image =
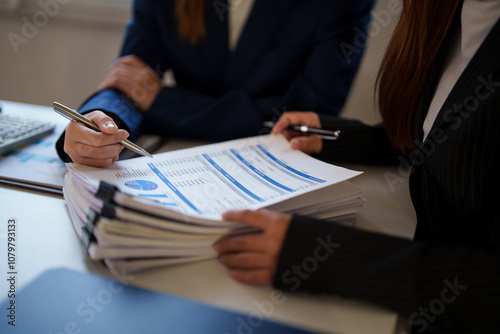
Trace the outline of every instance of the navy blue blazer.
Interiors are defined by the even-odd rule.
[[[342,108],[360,61],[366,38],[365,34],[374,0],[345,1],[339,0],[256,0],[238,44],[233,53],[228,51],[228,32],[227,7],[221,6],[222,1],[210,2],[206,19],[207,35],[198,46],[178,37],[173,1],[140,0],[134,1],[133,18],[128,25],[120,56],[135,54],[161,75],[167,70],[173,70],[177,87],[164,87],[147,113],[142,115],[119,91],[110,89],[97,93],[86,101],[80,109],[82,113],[97,109],[114,114],[124,122],[123,126],[135,137],[140,130],[170,137],[183,137],[206,140],[223,140],[260,134],[263,121],[277,119],[284,110],[313,110],[329,114],[337,114]]]

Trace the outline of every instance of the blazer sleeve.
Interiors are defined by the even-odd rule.
[[[129,47],[135,49],[138,56],[148,63],[160,64],[156,68],[161,74],[167,66],[167,57],[162,51],[159,35],[158,28],[154,23],[153,16],[154,11],[152,7],[151,1],[134,1],[133,14],[134,18],[128,25],[125,40],[124,49]],[[78,112],[82,114],[88,113],[95,110],[100,110],[112,117],[119,128],[127,130],[130,134],[130,140],[135,139],[140,133],[144,116],[126,96],[118,90],[114,89],[107,89],[93,94],[79,107]],[[61,159],[66,162],[71,162],[70,158],[64,151],[64,147],[65,131],[56,143],[56,150]]]
[[[190,138],[204,140],[223,140],[256,135],[263,129],[261,121],[278,117],[282,110],[286,108],[297,110],[314,110],[325,113],[338,114],[342,107],[360,62],[366,40],[358,35],[366,36],[373,0],[364,0],[335,7],[329,2],[325,2],[324,15],[316,20],[316,34],[314,40],[314,46],[307,59],[301,74],[291,79],[288,87],[281,89],[283,93],[256,97],[251,95],[243,88],[235,87],[216,97],[181,87],[163,87],[147,114],[142,114],[131,104],[117,101],[124,98],[119,93],[99,92],[81,108],[82,112],[104,106],[123,120],[134,136],[139,130],[139,126],[144,125],[144,131],[177,137],[185,137],[188,133]],[[162,36],[156,23],[156,15],[153,1],[134,1],[133,20],[129,23],[121,54],[135,54],[161,74],[169,67],[168,56],[161,45]],[[355,47],[355,52],[345,50],[345,46]]]
[[[370,12],[375,1],[369,0],[349,2],[324,1],[323,15],[317,19],[314,46],[305,62],[302,72],[291,80],[284,93],[267,97],[254,101],[258,108],[265,111],[269,111],[273,109],[281,111],[307,111],[311,110],[320,113],[332,115],[338,115],[342,110],[364,52],[367,35],[367,29],[370,22]],[[273,117],[279,116],[274,113]]]
[[[373,126],[367,125],[357,120],[353,120],[342,118],[337,116],[325,115],[320,115],[320,120],[322,128],[332,130],[340,130],[340,137],[336,140],[323,140],[323,147],[321,153],[316,155],[317,158],[330,163],[337,163],[341,162],[374,165],[396,165],[398,161],[398,152],[394,150],[392,145],[386,135],[385,130],[382,124],[378,124]]]
[[[408,323],[418,334],[430,329],[436,332],[466,332],[482,333],[495,332],[499,327],[500,297],[500,259],[497,253],[493,254],[465,247],[433,247],[422,241],[414,241],[378,234],[366,232],[332,223],[299,216],[293,216],[280,257],[274,284],[278,289],[294,291],[305,290],[318,293],[336,294],[375,303],[396,311],[408,319]],[[496,220],[493,231],[484,231],[490,234],[491,242],[500,245],[500,215]]]
[[[135,54],[154,69],[158,74],[161,77],[169,65],[168,58],[161,43],[160,33],[159,28],[156,23],[155,10],[153,6],[153,1],[133,1],[133,19],[128,23],[122,48],[121,55]],[[108,89],[103,91],[97,92],[87,99],[79,109],[79,113],[85,113],[94,110],[101,110],[114,115],[123,121],[131,135],[131,139],[136,138],[141,129],[141,125],[144,119],[144,114],[122,93],[118,90],[114,89]]]

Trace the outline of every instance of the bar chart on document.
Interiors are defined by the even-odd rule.
[[[63,185],[63,177],[66,170],[65,164],[61,161],[56,152],[55,147],[55,142],[65,127],[61,124],[54,133],[32,144],[9,153],[1,158],[2,164],[2,171],[0,175],[0,179],[29,184],[34,184],[56,189],[61,189]]]

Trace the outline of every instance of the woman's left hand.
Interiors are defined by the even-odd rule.
[[[160,80],[157,74],[145,63],[141,59],[134,55],[130,55],[121,57],[115,60],[111,66],[106,76],[98,86],[99,90],[111,88],[116,88],[127,95],[137,106],[142,112],[147,112],[153,103],[162,88]]]
[[[238,281],[249,284],[260,285],[271,285],[277,267],[279,256],[286,234],[291,219],[290,215],[263,209],[258,211],[247,210],[239,211],[229,211],[223,214],[222,218],[227,221],[241,222],[253,227],[259,228],[263,232],[251,234],[247,234],[224,238],[218,241],[214,245],[214,249],[220,254],[219,261],[231,270],[231,276]]]

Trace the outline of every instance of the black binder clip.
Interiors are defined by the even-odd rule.
[[[100,181],[99,187],[95,195],[96,198],[103,200],[103,202],[113,202],[113,197],[115,193],[118,189],[117,187],[109,183],[102,181]]]
[[[115,216],[115,205],[111,202],[107,201],[103,201],[102,204],[103,204],[101,210],[100,214],[102,217],[109,218],[114,218]]]
[[[81,244],[85,250],[87,254],[88,256],[89,254],[89,247],[92,242],[96,242],[96,239],[93,233],[94,227],[96,223],[99,218],[99,214],[94,210],[93,209],[89,209],[89,211],[87,215],[87,220],[85,225],[82,229],[81,234]]]

